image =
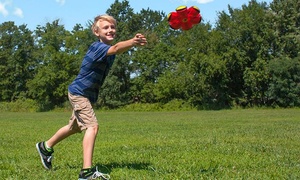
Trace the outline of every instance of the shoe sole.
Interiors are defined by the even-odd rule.
[[[49,170],[52,168],[47,167],[44,162],[43,157],[38,144],[40,143],[37,143],[36,146],[36,148],[40,156],[41,161],[45,169]]]
[[[86,179],[80,178],[77,180],[89,180],[91,179]],[[106,180],[101,177],[100,178],[102,180]]]

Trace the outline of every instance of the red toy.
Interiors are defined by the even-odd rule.
[[[172,12],[168,14],[168,21],[171,28],[176,30],[177,29],[187,30],[191,29],[194,25],[200,23],[202,19],[199,8],[195,6],[190,7],[188,8],[185,6],[178,6],[180,7],[176,8],[176,12]]]

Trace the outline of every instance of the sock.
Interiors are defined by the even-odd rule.
[[[45,140],[44,145],[45,147],[48,152],[52,152],[53,150],[53,148],[49,147],[46,142]]]
[[[88,167],[90,168],[83,168],[81,171],[85,173],[90,171],[92,168],[93,167]]]

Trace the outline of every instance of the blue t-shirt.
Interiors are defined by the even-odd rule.
[[[107,52],[110,47],[110,45],[97,41],[92,44],[89,48],[85,56],[81,65],[80,71],[78,75],[74,81],[70,84],[68,89],[71,94],[76,95],[80,95],[85,97],[89,99],[93,103],[97,102],[99,90],[105,79],[115,59],[115,55],[107,56]]]

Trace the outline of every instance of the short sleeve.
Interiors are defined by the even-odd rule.
[[[108,51],[111,46],[106,44],[99,41],[94,43],[93,43],[89,49],[89,52],[88,53],[91,58],[95,61],[100,61],[104,60],[106,56]]]

